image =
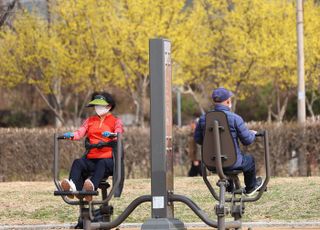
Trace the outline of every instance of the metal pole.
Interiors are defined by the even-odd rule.
[[[174,218],[173,202],[168,199],[169,194],[173,193],[173,160],[172,137],[172,88],[171,81],[172,77],[171,54],[171,45],[170,41],[163,39],[151,39],[149,45],[150,74],[151,120],[150,128],[151,136],[151,174],[152,218],[148,220],[142,225],[141,229],[147,230],[160,229],[185,229],[182,222]]]
[[[304,44],[303,40],[304,36],[303,27],[303,0],[297,0],[296,3],[296,7],[297,13],[296,11],[297,29],[297,61],[298,67],[297,65],[298,77],[298,95],[297,108],[298,123],[303,124],[305,123],[306,119],[305,95],[305,91],[304,68]]]
[[[55,132],[54,135],[54,159],[53,170],[54,178],[54,182],[57,188],[59,188],[60,187],[59,180],[59,149],[57,137],[58,136]]]
[[[178,127],[181,127],[182,124],[181,119],[181,92],[179,87],[176,88],[177,105],[177,123]]]

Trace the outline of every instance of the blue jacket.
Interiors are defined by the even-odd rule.
[[[243,154],[240,149],[239,144],[239,139],[243,145],[249,145],[254,142],[255,138],[255,134],[247,128],[242,117],[230,111],[229,107],[219,104],[215,105],[213,112],[214,111],[223,111],[227,116],[228,121],[232,137],[235,144],[236,149],[237,153],[237,159],[236,163],[231,167],[233,168],[237,168],[241,166],[242,162],[242,158]],[[195,131],[194,136],[195,141],[202,146],[205,127],[205,115],[202,115],[199,120],[196,127]]]

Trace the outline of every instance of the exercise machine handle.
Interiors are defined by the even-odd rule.
[[[265,165],[265,169],[266,177],[261,188],[260,189],[259,193],[254,197],[250,198],[244,198],[243,201],[246,202],[252,202],[256,201],[260,199],[262,195],[265,190],[270,179],[270,161],[269,144],[268,131],[266,130],[260,133],[263,133],[264,143],[264,156],[265,160],[264,161]]]
[[[266,131],[259,131],[254,135],[257,137],[264,137],[266,133]]]

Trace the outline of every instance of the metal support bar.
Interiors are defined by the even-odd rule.
[[[202,210],[190,199],[184,196],[175,194],[171,194],[169,198],[173,202],[175,201],[184,203],[205,223],[210,226],[216,228],[218,227],[218,222],[214,221],[209,219],[206,213]],[[238,221],[231,221],[225,222],[225,228],[241,228],[241,221],[237,220]]]
[[[116,175],[116,179],[109,193],[105,199],[101,201],[92,201],[92,203],[93,205],[98,204],[107,204],[110,200],[114,194],[116,189],[119,185],[121,180],[121,167],[122,143],[121,138],[122,140],[122,135],[121,133],[117,133],[117,150],[116,165],[115,170],[116,168],[116,172],[114,172],[114,175]]]
[[[174,208],[173,204],[168,198],[169,194],[173,192],[174,186],[173,160],[172,115],[172,74],[171,51],[171,42],[165,39],[157,38],[155,39],[150,39],[149,44],[150,90],[150,112],[151,116],[150,123],[150,132],[151,136],[150,140],[151,154],[151,193],[152,197],[151,214],[151,218],[142,224],[141,229],[145,230],[162,229],[173,229],[180,230],[185,229],[184,224],[179,220],[174,218]]]
[[[263,193],[267,187],[267,185],[270,179],[270,161],[269,144],[268,132],[267,130],[263,132],[264,141],[265,155],[265,167],[266,177],[261,188],[260,189],[259,193],[254,197],[250,198],[243,198],[243,201],[246,202],[254,202],[260,199]]]
[[[55,185],[58,190],[58,191],[62,191],[62,189],[59,182],[59,157],[60,159],[59,145],[58,136],[55,132],[54,137],[54,152],[53,169],[54,181]],[[65,196],[61,196],[63,200],[67,203],[71,205],[78,205],[84,202],[82,201],[72,201]]]
[[[176,95],[177,99],[176,97],[177,105],[177,123],[178,127],[181,127],[182,123],[181,118],[181,94],[180,87],[177,87],[176,90]]]
[[[207,174],[207,170],[203,162],[203,159],[201,162],[202,176],[204,181],[213,197],[218,201],[219,201],[219,197],[212,186],[208,179]]]
[[[53,168],[54,182],[56,186],[60,191],[61,189],[59,182],[59,151],[59,147],[58,142],[57,135],[58,134],[54,133],[54,158],[53,162],[54,162]]]
[[[151,195],[143,195],[145,196],[141,196],[132,201],[126,209],[114,220],[110,222],[99,222],[91,223],[89,229],[97,229],[102,228],[111,229],[120,225],[132,212],[136,207],[143,203],[147,202],[151,202],[152,198],[151,199]]]
[[[215,137],[213,141],[214,141],[214,152],[216,153],[215,164],[216,162],[216,167],[217,175],[218,173],[220,179],[224,179],[226,180],[227,178],[223,171],[222,161],[221,156],[221,150],[220,137],[219,128],[219,124],[217,120],[215,120],[213,124],[213,128],[214,136]]]
[[[220,180],[218,183],[220,189],[219,196],[219,203],[216,207],[216,212],[218,223],[218,229],[221,230],[225,230],[225,217],[227,213],[227,211],[225,205],[225,196],[226,184],[226,180]]]
[[[266,177],[260,190],[257,194],[257,195],[253,197],[235,198],[234,199],[230,198],[226,198],[224,202],[233,202],[231,201],[238,202],[254,202],[260,199],[262,195],[265,190],[270,179],[270,161],[269,144],[268,131],[263,131],[262,136],[264,137],[264,141],[265,157],[265,167]],[[203,164],[202,173],[202,177],[210,192],[217,201],[219,201],[219,197],[218,196],[214,189],[208,180],[205,166]]]
[[[89,230],[90,230],[90,226],[92,218],[90,214],[90,212],[89,208],[84,208],[83,206],[80,210],[80,214],[83,221],[83,225],[84,229]]]

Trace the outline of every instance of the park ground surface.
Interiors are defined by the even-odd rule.
[[[258,202],[246,204],[245,213],[243,218],[243,222],[266,222],[271,223],[276,222],[289,223],[316,222],[320,221],[320,177],[299,177],[295,178],[271,178],[269,183],[268,190]],[[75,223],[79,214],[77,207],[68,205],[59,197],[52,196],[55,189],[53,182],[2,182],[0,186],[0,226],[14,225],[18,226],[47,224],[49,225],[69,223]],[[214,207],[216,203],[210,194],[201,177],[192,178],[180,177],[175,179],[175,183],[174,193],[184,195],[190,198],[203,210],[207,213],[211,220],[215,220]],[[114,206],[115,212],[114,217],[118,216],[129,204],[132,200],[139,196],[150,194],[150,179],[126,179],[124,190],[121,198],[113,198],[110,203]],[[175,203],[175,217],[186,223],[202,222],[188,207],[181,203]],[[150,217],[150,203],[145,203],[138,207],[125,221],[125,223],[142,223]],[[320,229],[320,226],[291,226],[268,226],[254,227],[254,229]],[[217,179],[216,177],[209,177],[214,186]],[[190,229],[210,229],[200,226],[196,228],[187,228]],[[119,229],[131,229],[122,227]]]
[[[297,227],[255,227],[251,229],[254,230],[319,230],[320,228],[318,227],[303,227],[305,228],[300,227],[296,228]],[[213,228],[206,227],[202,228],[196,227],[194,228],[187,228],[187,230],[212,230]],[[141,230],[141,228],[121,228],[120,226],[119,230]],[[248,229],[247,227],[243,227],[242,230],[246,230]]]
[[[256,227],[258,228],[253,228],[253,230],[294,230],[292,229],[297,230],[315,230],[315,229],[319,230],[319,227],[314,227],[298,228],[294,228],[296,227],[290,228],[274,227],[264,228]],[[212,230],[212,228],[188,228],[188,230]],[[120,228],[120,230],[140,230],[140,228]],[[248,228],[242,228],[243,230]]]

